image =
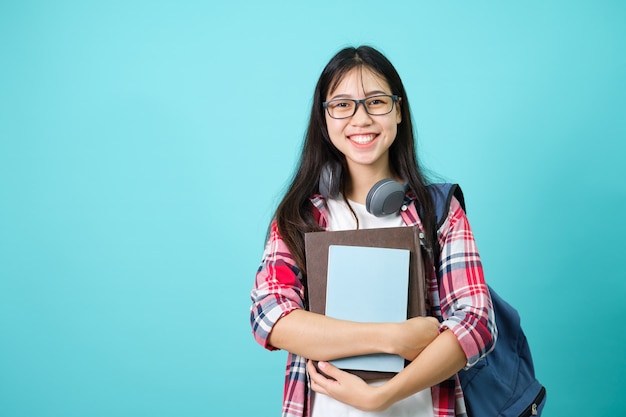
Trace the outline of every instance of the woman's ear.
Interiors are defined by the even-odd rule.
[[[402,98],[400,96],[397,101],[395,106],[396,112],[396,120],[397,124],[400,124],[402,120],[401,107],[401,102]]]

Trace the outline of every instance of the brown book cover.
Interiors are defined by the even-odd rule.
[[[326,282],[328,266],[329,245],[359,246],[404,249],[410,250],[409,282],[407,318],[425,315],[425,276],[419,237],[420,230],[417,226],[405,227],[386,228],[315,232],[305,233],[305,250],[307,274],[306,282],[308,310],[325,315],[326,299]],[[395,373],[372,371],[349,371],[367,380],[392,377]]]

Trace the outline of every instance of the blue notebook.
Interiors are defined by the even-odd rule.
[[[406,249],[396,249],[372,247],[329,245],[328,271],[326,287],[326,315],[338,319],[363,322],[401,322],[407,320],[410,251]],[[391,372],[400,372],[404,367],[405,361],[401,356],[386,354],[372,354],[339,359],[330,362],[341,369]]]

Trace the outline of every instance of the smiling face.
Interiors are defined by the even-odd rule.
[[[337,149],[345,155],[350,174],[367,170],[385,176],[391,176],[391,171],[389,165],[389,148],[395,140],[397,132],[397,126],[401,121],[399,102],[394,105],[390,113],[382,115],[369,115],[362,104],[359,104],[356,113],[351,117],[343,119],[334,119],[326,112],[326,122],[330,139]],[[381,94],[388,95],[393,94],[386,80],[382,77],[366,67],[356,67],[349,71],[339,83],[336,88],[328,93],[327,101],[343,98],[354,99],[358,100]]]

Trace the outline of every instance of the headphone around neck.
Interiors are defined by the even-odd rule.
[[[403,184],[391,178],[386,178],[377,182],[370,190],[366,198],[366,207],[367,211],[375,216],[380,217],[396,213],[402,206],[407,188],[407,184]],[[327,163],[322,169],[319,181],[319,191],[325,199],[338,197],[340,192],[341,176],[341,166],[336,163]]]

